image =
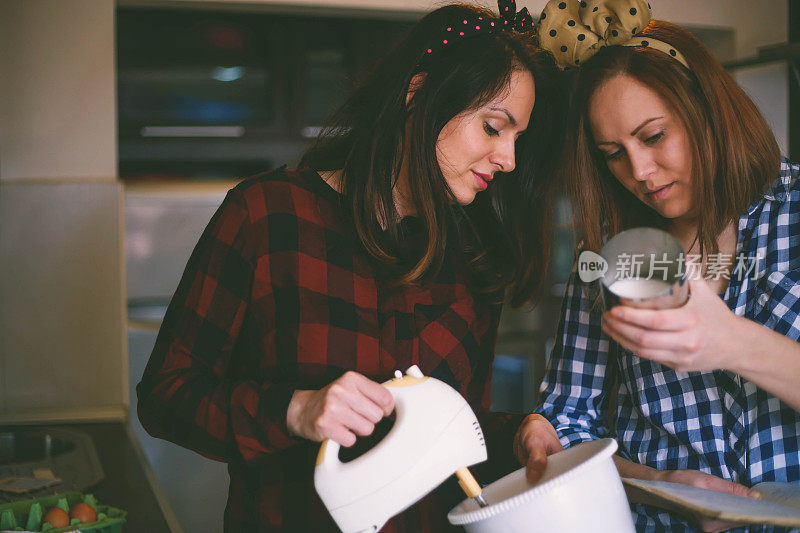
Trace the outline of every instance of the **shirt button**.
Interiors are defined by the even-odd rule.
[[[758,302],[760,306],[765,306],[769,300],[769,296],[766,294],[761,294],[758,299]]]

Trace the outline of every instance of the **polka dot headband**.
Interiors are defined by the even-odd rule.
[[[520,32],[534,32],[534,21],[527,8],[523,8],[517,13],[515,0],[498,0],[499,18],[470,15],[446,27],[442,35],[430,45],[426,51],[426,55],[434,53],[465,38],[479,34],[513,30]]]
[[[539,25],[539,35],[541,47],[551,52],[562,69],[579,65],[590,58],[603,47],[616,45],[653,48],[671,56],[688,68],[688,64],[682,54],[668,43],[647,37],[636,37],[635,34],[649,24],[651,16],[650,4],[645,0],[549,0],[541,15]]]

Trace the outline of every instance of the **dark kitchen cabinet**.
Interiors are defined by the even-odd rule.
[[[295,165],[329,115],[339,105],[355,80],[383,53],[396,43],[414,22],[413,13],[402,19],[383,20],[378,18],[206,10],[121,7],[117,11],[117,45],[119,125],[119,169],[122,179],[155,178],[214,179],[240,178],[284,164]]]

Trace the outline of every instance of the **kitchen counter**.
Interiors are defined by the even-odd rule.
[[[94,494],[99,503],[119,508],[127,511],[126,523],[123,532],[171,533],[167,517],[159,504],[156,494],[160,489],[152,487],[147,474],[149,467],[132,441],[125,424],[121,422],[115,423],[94,423],[0,426],[0,432],[27,429],[40,429],[46,427],[56,427],[84,432],[92,438],[101,465],[104,472],[104,480],[82,492]],[[30,495],[20,495],[13,500],[30,499]],[[36,494],[43,495],[48,493],[46,489]]]

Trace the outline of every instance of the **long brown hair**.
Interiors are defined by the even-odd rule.
[[[649,48],[617,46],[606,47],[582,65],[576,76],[565,145],[563,175],[580,217],[580,234],[587,249],[599,251],[605,238],[633,226],[667,227],[669,221],[645,205],[614,178],[594,142],[588,120],[589,102],[595,91],[608,80],[619,75],[632,77],[654,91],[684,125],[691,148],[694,202],[699,208],[697,236],[701,251],[718,252],[717,239],[726,226],[739,217],[766,190],[779,173],[780,152],[772,132],[753,102],[698,39],[681,27],[661,21],[652,21],[639,35],[664,41],[679,50],[686,59],[690,70],[665,53]]]
[[[321,171],[342,169],[342,192],[358,239],[372,259],[387,267],[400,284],[418,284],[437,275],[446,257],[455,250],[466,258],[477,287],[493,294],[510,287],[512,305],[526,302],[541,285],[546,263],[531,258],[549,251],[548,197],[554,154],[562,138],[563,110],[560,77],[551,55],[537,47],[534,36],[509,30],[471,36],[431,54],[425,54],[447,26],[480,15],[488,20],[497,17],[486,9],[464,4],[454,4],[437,9],[424,17],[397,46],[372,69],[331,119],[315,145],[305,154],[301,163]],[[472,204],[463,208],[456,203],[436,160],[436,142],[444,125],[463,111],[475,110],[507,89],[513,71],[530,70],[535,83],[535,105],[527,130],[516,142],[517,164],[515,170],[498,177]],[[393,195],[404,153],[408,153],[409,188],[416,213],[424,228],[425,241],[417,258],[405,264],[399,261],[403,237]],[[411,78],[424,72],[424,82],[415,90],[411,107],[405,104]]]

